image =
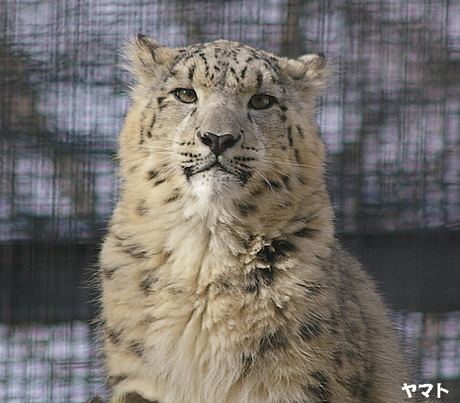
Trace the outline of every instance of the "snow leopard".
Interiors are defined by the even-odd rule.
[[[330,68],[323,54],[307,54],[295,59],[283,57],[226,39],[179,48],[166,47],[150,37],[139,35],[126,46],[130,69],[134,78],[131,90],[132,105],[126,116],[119,142],[120,194],[100,254],[98,277],[101,292],[99,324],[110,402],[201,403],[388,403],[411,401],[401,387],[410,382],[398,337],[388,311],[371,278],[365,273],[358,262],[340,247],[334,228],[334,215],[325,180],[325,150],[315,118],[316,99],[326,87]]]

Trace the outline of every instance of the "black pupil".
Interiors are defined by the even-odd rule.
[[[256,98],[256,104],[261,105],[265,105],[269,102],[268,101],[265,97],[261,96],[260,96]]]

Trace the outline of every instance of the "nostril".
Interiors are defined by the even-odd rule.
[[[236,142],[238,140],[233,135],[229,134],[227,135],[221,136],[220,139],[221,145],[223,149],[231,148]]]
[[[201,140],[206,146],[211,147],[213,146],[214,142],[213,138],[211,136],[210,137],[211,133],[205,133],[201,138]]]

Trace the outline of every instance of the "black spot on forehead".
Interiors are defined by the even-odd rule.
[[[256,86],[257,90],[259,89],[262,83],[263,77],[262,73],[258,72],[256,80]]]
[[[188,74],[188,78],[191,80],[192,80],[194,75],[196,66],[194,65],[190,67]]]
[[[241,72],[241,78],[244,79],[248,66],[246,65]]]

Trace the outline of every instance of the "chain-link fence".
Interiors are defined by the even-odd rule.
[[[81,321],[92,318],[88,280],[97,254],[97,247],[117,195],[115,152],[117,138],[129,100],[125,94],[129,77],[121,67],[122,58],[120,50],[126,40],[139,33],[149,34],[170,47],[225,37],[293,58],[310,50],[326,53],[334,71],[327,94],[319,100],[318,122],[329,153],[328,182],[337,217],[337,226],[344,239],[377,278],[392,308],[414,310],[396,315],[407,345],[413,349],[417,371],[426,379],[448,385],[450,402],[460,402],[460,115],[460,0],[258,0],[204,1],[34,0],[4,0],[0,5],[0,323],[0,402],[81,402],[97,392],[102,394],[91,326]]]

